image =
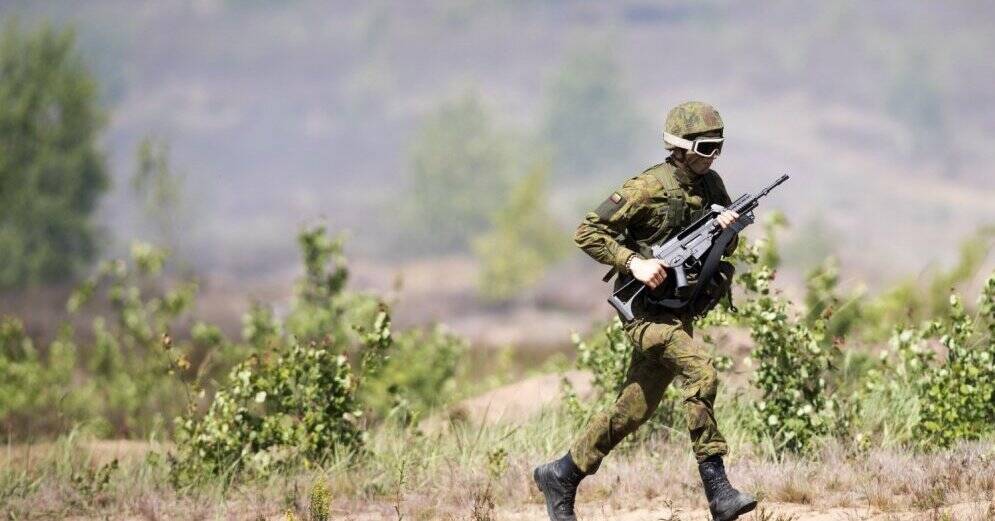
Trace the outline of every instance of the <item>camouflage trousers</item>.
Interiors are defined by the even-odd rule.
[[[626,325],[626,333],[635,346],[624,383],[614,404],[607,410],[594,417],[570,449],[571,456],[580,469],[588,473],[595,472],[603,459],[623,438],[633,432],[651,416],[659,404],[667,387],[677,375],[681,377],[681,393],[694,453],[699,463],[710,456],[727,454],[727,445],[717,426],[713,410],[718,384],[717,375],[710,356],[704,345],[694,340],[691,318],[664,313],[637,318]]]

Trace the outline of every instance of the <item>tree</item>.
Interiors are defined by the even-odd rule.
[[[507,300],[535,284],[545,272],[547,266],[562,257],[567,249],[566,234],[562,232],[551,217],[547,207],[546,181],[548,176],[548,168],[536,165],[531,172],[517,183],[506,203],[494,216],[493,230],[474,241],[473,248],[481,264],[479,284],[481,295],[488,300],[497,301]]]
[[[630,96],[621,80],[622,72],[606,45],[590,45],[578,49],[571,53],[548,87],[544,128],[544,135],[553,148],[556,172],[560,175],[575,177],[588,177],[629,158],[635,148],[640,132],[641,122]]]
[[[98,105],[97,84],[75,49],[75,34],[70,30],[58,30],[45,26],[33,32],[22,32],[15,22],[9,22],[0,36],[0,287],[7,288],[65,279],[85,268],[97,253],[97,229],[91,218],[99,198],[107,189],[109,183],[103,156],[97,148],[97,139],[105,119]]]
[[[496,128],[493,119],[478,96],[468,93],[454,100],[447,101],[426,117],[417,131],[409,154],[410,188],[405,194],[405,222],[415,249],[421,252],[447,252],[466,248],[471,237],[488,228],[491,215],[505,198],[518,164],[514,136]]]
[[[136,170],[132,178],[132,190],[143,206],[145,217],[153,228],[156,241],[170,249],[175,257],[178,253],[181,237],[180,233],[188,223],[187,214],[183,202],[183,192],[184,176],[180,173],[175,172],[170,163],[169,144],[164,140],[147,136],[139,143],[136,153]]]

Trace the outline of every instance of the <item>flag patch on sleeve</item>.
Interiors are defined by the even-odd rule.
[[[614,192],[594,211],[600,219],[607,220],[625,204],[626,200],[624,196],[618,192]]]

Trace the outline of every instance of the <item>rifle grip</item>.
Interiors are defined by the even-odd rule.
[[[673,268],[676,278],[676,288],[679,289],[686,287],[688,284],[685,271],[683,266],[677,266]]]

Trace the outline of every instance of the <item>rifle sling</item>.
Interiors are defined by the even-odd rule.
[[[727,246],[736,235],[736,231],[731,227],[723,230],[713,243],[712,247],[699,274],[698,283],[687,301],[689,303],[695,300],[707,283],[714,275],[716,271]]]
[[[659,304],[672,309],[681,309],[696,299],[706,284],[714,275],[718,267],[724,252],[728,245],[738,232],[731,227],[723,230],[713,242],[709,253],[704,262],[698,276],[698,281],[691,295],[685,299],[672,299],[650,300],[651,303]]]

